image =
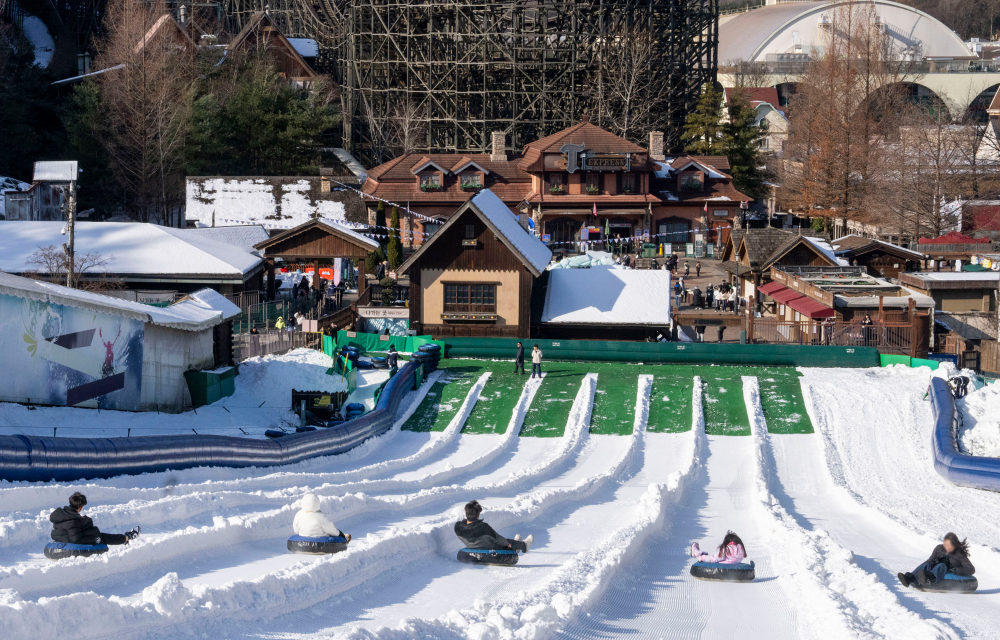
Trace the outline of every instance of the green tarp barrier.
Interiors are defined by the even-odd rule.
[[[654,364],[716,364],[770,366],[840,367],[866,368],[879,366],[879,353],[874,347],[845,347],[827,346],[679,343],[660,343],[570,340],[522,340],[527,353],[537,343],[547,361],[624,362]],[[442,340],[446,358],[472,358],[513,359],[518,338],[447,338]]]
[[[902,364],[906,366],[911,366],[912,357],[908,356],[893,354],[880,354],[880,366],[884,367],[896,364]]]
[[[390,345],[395,346],[396,350],[405,353],[414,353],[424,344],[439,344],[444,349],[444,342],[436,341],[430,336],[390,336],[359,332],[349,332],[341,330],[337,332],[336,343],[332,345],[335,350],[345,346],[354,346],[363,352],[386,352]],[[324,352],[326,349],[326,340],[324,340]],[[348,336],[349,333],[354,335]]]

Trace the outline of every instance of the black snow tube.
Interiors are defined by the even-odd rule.
[[[287,550],[294,553],[311,554],[330,554],[340,552],[346,550],[348,546],[347,538],[338,536],[324,537],[306,537],[294,535],[287,540]]]
[[[457,556],[458,562],[469,564],[483,564],[507,566],[512,566],[518,564],[518,555],[516,551],[512,550],[490,550],[463,548],[458,552]]]
[[[47,544],[44,549],[44,553],[45,557],[51,560],[57,560],[74,557],[87,557],[98,554],[102,554],[108,551],[108,547],[106,544],[86,545],[58,542],[53,541]]]
[[[704,580],[735,582],[749,582],[755,579],[755,565],[752,561],[748,563],[727,564],[721,563],[696,562],[692,565],[690,573],[696,578]]]
[[[978,587],[978,580],[973,576],[965,577],[949,573],[945,575],[944,579],[936,582],[923,585],[916,583],[912,585],[920,591],[939,592],[959,592],[970,593],[976,591]]]

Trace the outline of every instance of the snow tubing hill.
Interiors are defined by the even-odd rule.
[[[693,563],[690,572],[697,579],[732,582],[749,582],[755,579],[755,566],[754,562],[732,564],[700,562]]]
[[[401,400],[413,387],[416,364],[406,363],[386,384],[374,410],[340,426],[301,433],[289,434],[277,439],[255,439],[227,436],[197,435],[146,436],[127,438],[72,438],[25,436],[0,436],[0,481],[68,481],[177,470],[202,466],[241,467],[266,467],[290,464],[317,457],[342,453],[389,430],[394,422]]]
[[[924,585],[914,584],[913,586],[921,591],[936,592],[958,592],[970,593],[976,591],[978,587],[978,580],[973,576],[968,577],[958,576],[950,573],[945,575],[943,580],[930,584]]]
[[[51,560],[57,560],[74,557],[88,557],[92,555],[102,554],[108,551],[108,547],[106,544],[90,545],[83,545],[70,543],[56,542],[54,541],[47,544],[44,549],[44,553],[45,557]]]
[[[929,392],[935,424],[932,433],[932,444],[935,470],[944,478],[957,485],[1000,492],[1000,458],[993,458],[973,456],[961,453],[958,449],[956,440],[959,426],[959,416],[954,398],[946,380],[938,377],[931,378]]]
[[[516,551],[512,550],[488,550],[463,548],[458,552],[457,557],[458,561],[465,564],[486,564],[493,565],[512,566],[518,564],[518,555]]]
[[[348,546],[347,538],[338,536],[324,537],[306,537],[294,535],[287,541],[287,550],[294,553],[313,554],[330,554],[340,552],[346,550]]]

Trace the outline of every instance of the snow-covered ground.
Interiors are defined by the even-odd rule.
[[[331,367],[331,359],[321,352],[309,349],[297,349],[283,355],[252,358],[240,364],[240,374],[235,377],[235,393],[213,404],[180,414],[103,411],[70,407],[29,407],[17,404],[0,403],[0,435],[54,435],[72,437],[111,437],[189,433],[263,437],[264,430],[282,427],[294,429],[299,423],[299,418],[291,409],[291,390],[342,391],[348,386],[341,376],[327,375],[326,371]],[[385,370],[359,370],[359,385],[348,402],[364,402],[373,409],[373,392],[389,376]]]
[[[54,54],[55,43],[46,26],[42,20],[35,16],[25,15],[23,22],[23,31],[28,40],[33,44],[35,52],[35,63],[41,67],[48,67]]]
[[[769,435],[756,378],[744,377],[743,390],[753,436],[705,436],[700,380],[695,379],[690,432],[646,433],[652,377],[640,375],[631,436],[594,435],[588,429],[598,375],[588,374],[578,389],[562,437],[519,437],[520,427],[542,381],[526,380],[504,435],[467,435],[461,430],[489,376],[479,378],[443,432],[419,433],[399,430],[431,385],[412,393],[394,429],[348,453],[275,469],[200,469],[72,484],[0,484],[0,637],[48,638],[72,629],[78,638],[208,637],[213,638],[334,638],[516,640],[552,638],[763,638],[870,639],[993,638],[1000,613],[1000,495],[950,485],[934,472],[930,456],[930,404],[923,398],[930,370],[894,367],[868,370],[804,369],[801,384],[816,434]],[[144,533],[134,544],[93,558],[51,562],[40,557],[49,532],[48,513],[75,490],[86,492],[96,524],[113,531],[141,524]],[[920,563],[948,529],[970,538],[981,589],[974,597],[904,591],[893,576]],[[514,568],[467,566],[454,560],[460,544],[451,530],[466,500],[481,500],[486,520],[505,535],[534,533],[535,544]],[[298,499],[308,491],[318,495],[329,518],[355,537],[348,551],[332,556],[298,556],[284,550]],[[709,548],[730,528],[741,534],[758,576],[752,585],[694,581],[686,551],[693,540]],[[306,360],[262,365],[260,377],[243,380],[245,394],[256,394],[314,364]],[[992,409],[970,397],[964,410],[986,417]]]
[[[966,397],[957,402],[963,421],[962,429],[959,435],[959,442],[964,452],[977,456],[1000,457],[1000,382],[994,382],[979,389],[970,391]]]

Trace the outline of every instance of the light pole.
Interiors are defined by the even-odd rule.
[[[736,282],[735,287],[736,289],[734,299],[734,314],[738,315],[739,311],[738,309],[739,303],[739,293],[740,289],[739,270],[741,255],[738,249],[733,250],[736,263]]]

